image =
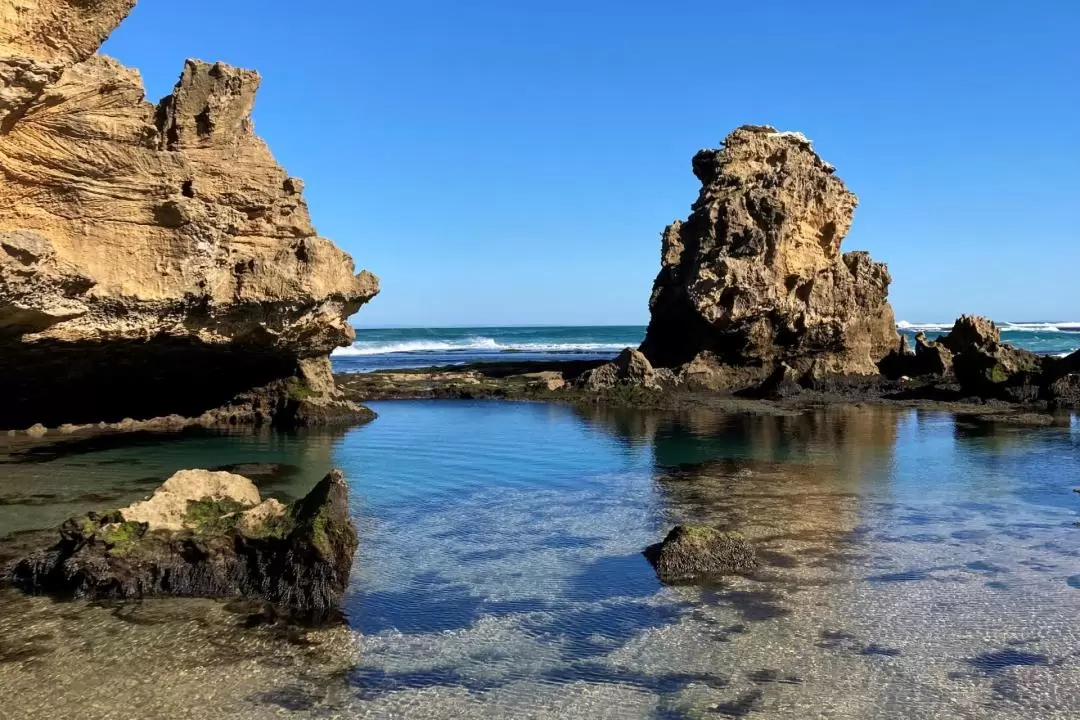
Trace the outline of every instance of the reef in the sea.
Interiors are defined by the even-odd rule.
[[[877,375],[877,363],[897,346],[898,337],[887,295],[891,279],[886,267],[863,252],[840,253],[841,244],[851,225],[857,200],[803,135],[766,126],[742,126],[729,135],[720,149],[699,151],[693,160],[693,170],[703,187],[688,219],[668,226],[663,235],[661,267],[650,300],[651,318],[641,350],[656,367],[678,368],[699,387],[711,389],[741,389],[762,382],[784,364],[798,380]]]
[[[308,622],[323,622],[336,618],[357,547],[357,535],[349,514],[347,488],[341,471],[333,471],[306,496],[289,507],[273,499],[262,500],[256,486],[246,477],[226,472],[187,470],[172,475],[149,499],[121,509],[71,518],[60,527],[58,542],[18,560],[9,573],[10,580],[24,591],[84,599],[136,599],[156,596],[221,597],[242,596],[266,601],[287,615]]]
[[[173,92],[155,105],[146,101],[139,73],[95,52],[131,9],[135,0],[0,2],[0,306],[0,428],[140,419],[171,415],[193,417],[226,405],[207,419],[287,425],[324,421],[361,412],[338,393],[330,372],[329,353],[354,339],[347,318],[379,291],[377,279],[367,271],[356,273],[350,257],[314,231],[302,193],[304,183],[284,171],[254,132],[251,114],[260,76],[253,71],[188,59]]]

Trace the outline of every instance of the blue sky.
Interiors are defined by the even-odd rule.
[[[1004,320],[1080,320],[1080,42],[1080,4],[1072,0],[867,2],[863,0],[742,2],[710,0],[397,0],[386,2],[239,0],[143,0],[102,50],[141,70],[152,100],[169,93],[187,56],[257,68],[264,79],[255,110],[256,128],[290,172],[303,178],[316,227],[383,279],[383,293],[354,319],[359,326],[505,324],[644,324],[651,281],[659,265],[659,233],[669,221],[686,216],[698,189],[689,158],[745,122],[803,131],[862,200],[844,249],[866,249],[890,266],[897,319],[941,321],[972,311]]]

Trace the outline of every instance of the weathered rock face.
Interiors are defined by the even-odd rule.
[[[1045,381],[1043,374],[1044,359],[1034,353],[1002,344],[998,327],[988,319],[974,316],[960,316],[950,333],[939,340],[939,344],[953,351],[953,371],[964,393],[985,398],[996,398],[1020,402],[1038,400]]]
[[[672,529],[662,542],[646,549],[644,554],[656,571],[660,581],[667,583],[690,583],[708,581],[724,575],[749,570],[757,565],[756,551],[741,533],[723,532],[706,526],[680,525]]]
[[[800,375],[875,375],[877,362],[897,346],[898,338],[887,292],[891,279],[886,267],[861,252],[840,253],[840,245],[851,224],[857,200],[803,136],[758,126],[744,126],[731,133],[719,150],[703,150],[694,157],[693,168],[703,187],[688,219],[669,226],[663,234],[662,264],[650,301],[651,319],[642,350],[658,368],[685,364],[703,352],[711,352],[712,363],[741,368],[759,367],[758,380],[768,376],[777,362],[784,361]]]
[[[991,344],[1001,344],[1000,331],[992,321],[981,316],[961,315],[955,322],[950,332],[939,339],[939,343],[954,353],[960,353],[971,348],[987,346]]]
[[[376,278],[367,272],[356,273],[350,258],[312,228],[300,181],[287,175],[253,131],[251,113],[259,78],[256,72],[188,60],[173,93],[155,106],[146,101],[138,73],[93,52],[133,6],[135,0],[43,0],[34,3],[0,0],[0,309],[0,427],[200,414],[256,387],[290,377],[308,405],[330,406],[339,401],[329,371],[328,354],[354,337],[347,318],[379,291]]]
[[[914,371],[910,374],[919,375],[945,375],[952,371],[953,355],[947,346],[942,342],[930,341],[924,333],[919,333],[916,337],[916,345],[914,359]]]
[[[347,488],[341,471],[333,471],[304,498],[288,508],[274,500],[261,501],[256,487],[246,478],[229,473],[195,470],[178,472],[148,500],[120,510],[71,518],[60,529],[60,539],[54,546],[32,553],[15,564],[10,579],[24,590],[85,599],[131,599],[155,596],[219,597],[242,596],[263,599],[306,621],[332,620],[340,605],[357,547],[357,537],[348,510]]]
[[[656,372],[646,357],[639,351],[632,348],[625,348],[613,362],[602,365],[583,374],[579,381],[582,387],[592,390],[600,390],[612,388],[619,384],[628,384],[649,387],[659,387]]]

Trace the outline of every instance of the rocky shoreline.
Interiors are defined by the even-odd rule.
[[[606,364],[602,362],[550,362],[498,362],[356,374],[340,374],[335,377],[345,396],[358,403],[385,400],[473,400],[478,399],[564,403],[573,405],[666,410],[706,407],[723,412],[744,413],[784,414],[828,406],[869,404],[950,412],[983,421],[1032,426],[1067,424],[1069,413],[1076,405],[1051,406],[1037,403],[1017,403],[1004,400],[965,395],[953,377],[888,380],[885,376],[836,379],[818,386],[804,387],[795,384],[784,393],[768,396],[754,388],[744,391],[694,389],[683,385],[649,387],[631,382],[620,382],[604,388],[585,387],[581,376]]]

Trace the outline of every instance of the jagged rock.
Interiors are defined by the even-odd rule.
[[[924,333],[919,333],[916,337],[913,371],[907,375],[931,375],[942,376],[952,372],[953,358],[952,352],[941,342],[930,341]]]
[[[253,131],[251,112],[260,77],[252,71],[188,59],[174,91],[155,106],[146,101],[138,73],[94,52],[134,4],[134,0],[43,0],[34,3],[0,0],[0,219],[0,427],[144,419],[173,414],[194,417],[237,399],[240,408],[229,415],[240,422],[269,421],[290,424],[306,418],[325,419],[337,411],[353,415],[359,408],[341,400],[330,374],[328,353],[354,338],[347,318],[378,292],[378,281],[368,272],[356,273],[351,259],[312,228],[300,181],[287,175]],[[265,415],[250,409],[252,390],[266,387]]]
[[[1058,377],[1048,384],[1047,391],[1047,399],[1053,402],[1057,408],[1080,408],[1080,373],[1070,373]]]
[[[727,574],[741,572],[754,568],[757,564],[756,554],[752,545],[738,532],[722,532],[706,526],[682,525],[674,527],[662,542],[646,549],[644,553],[663,583],[690,583],[706,581]]]
[[[1018,402],[1029,402],[1039,399],[1044,382],[1043,373],[1044,358],[1028,351],[1001,344],[999,329],[988,319],[972,316],[963,316],[956,321],[951,332],[938,341],[953,352],[953,367],[956,378],[965,394],[986,398],[995,398]]]
[[[767,399],[780,400],[799,395],[804,389],[800,383],[796,371],[784,362],[780,362],[774,371],[764,382],[758,390],[760,396]]]
[[[637,385],[649,388],[658,388],[657,375],[649,360],[639,351],[632,348],[625,348],[614,361],[585,372],[579,379],[578,384],[588,390],[600,390],[612,388],[620,384]]]
[[[801,374],[819,378],[831,375],[877,375],[877,363],[896,347],[898,338],[887,292],[891,279],[886,268],[861,252],[840,253],[840,244],[849,229],[857,200],[802,136],[760,126],[743,126],[729,135],[720,149],[699,151],[692,168],[703,185],[690,217],[667,228],[663,235],[662,264],[650,301],[651,319],[642,350],[656,367],[676,367],[709,351],[717,366],[763,368],[756,382],[769,375],[777,362],[784,361]]]
[[[910,377],[913,373],[915,354],[910,346],[906,335],[900,333],[898,346],[889,353],[877,364],[881,374],[890,379],[897,379],[903,377]]]
[[[952,352],[957,354],[974,347],[981,347],[1001,342],[1000,332],[995,323],[988,319],[980,316],[961,315],[955,322],[953,327],[949,333],[939,338],[938,342]]]
[[[129,599],[156,596],[220,597],[243,596],[262,599],[306,621],[324,621],[334,618],[346,587],[358,539],[348,511],[347,489],[342,472],[334,470],[305,497],[289,507],[270,499],[262,503],[254,486],[248,479],[225,472],[183,471],[173,476],[148,500],[117,511],[73,517],[62,525],[58,543],[17,561],[9,578],[25,591],[86,599]]]
[[[614,361],[618,371],[618,378],[632,383],[643,385],[653,385],[655,373],[651,364],[644,354],[634,348],[625,348]]]
[[[689,362],[679,368],[677,375],[688,389],[695,391],[718,391],[754,387],[767,380],[771,373],[771,368],[756,365],[742,366],[725,364],[716,355],[709,351],[702,351]]]
[[[596,391],[613,388],[619,383],[618,368],[614,363],[607,363],[587,371],[578,378],[577,382],[582,388],[593,391]]]

